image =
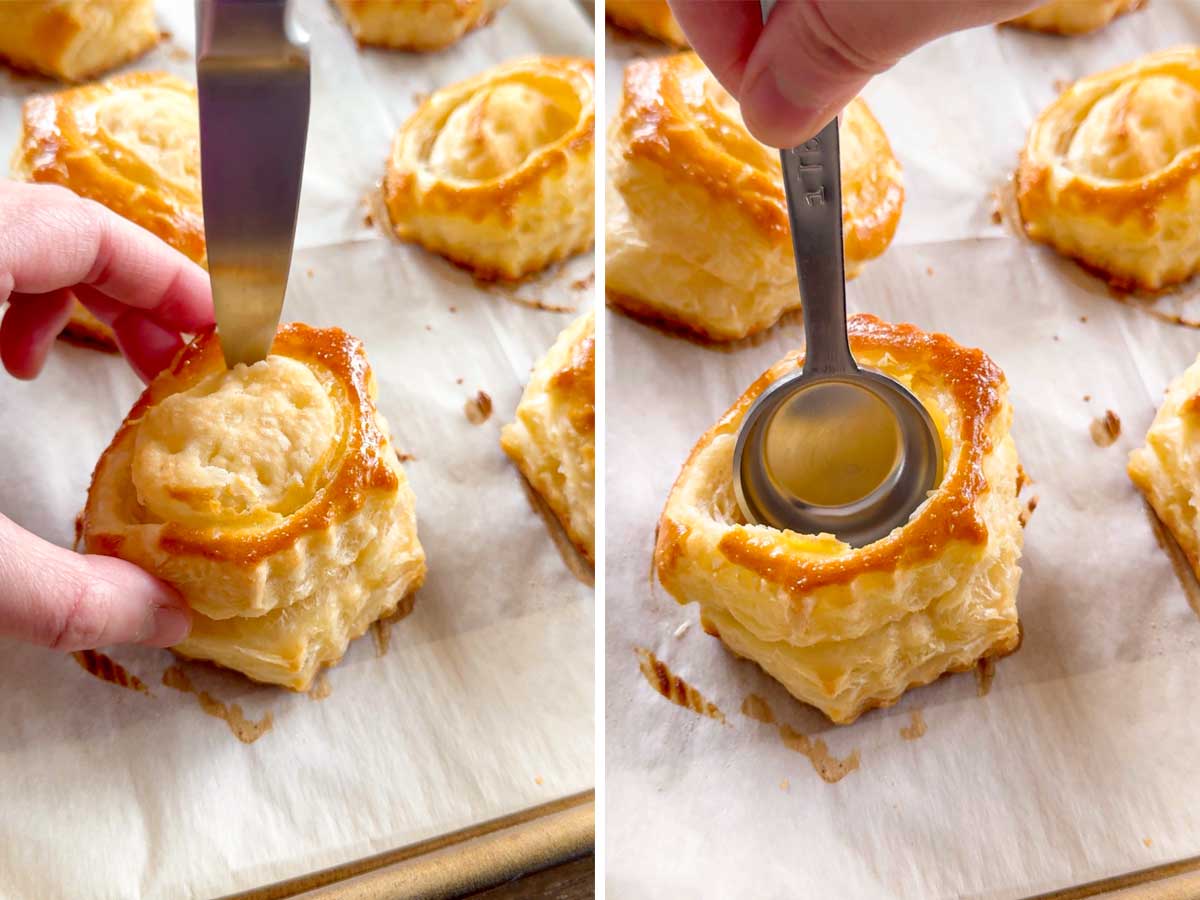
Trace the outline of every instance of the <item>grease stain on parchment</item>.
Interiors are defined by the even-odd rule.
[[[128,671],[119,663],[105,654],[95,650],[84,650],[71,653],[72,658],[89,674],[103,681],[150,696],[151,692],[143,681]]]
[[[318,674],[308,692],[309,697],[314,700],[319,701],[326,699],[333,692],[328,680],[326,671],[322,669]]]
[[[813,739],[784,723],[777,726],[782,743],[789,749],[808,758],[814,770],[823,780],[830,784],[838,782],[848,774],[860,767],[860,753],[856,748],[844,760],[833,756],[822,739]],[[774,713],[766,699],[753,693],[746,696],[741,707],[742,714],[763,724],[776,725],[777,721]]]
[[[727,724],[725,716],[717,706],[705,698],[702,693],[675,674],[648,649],[635,647],[635,651],[639,659],[639,669],[648,683],[660,694],[672,702],[699,714]]]
[[[205,714],[224,720],[233,734],[242,742],[248,744],[255,742],[273,727],[273,714],[269,711],[257,722],[247,719],[239,704],[226,704],[204,691],[197,690],[182,667],[178,665],[172,665],[163,673],[162,683],[167,687],[180,692],[195,695]]]
[[[1151,506],[1147,503],[1145,509],[1157,542],[1168,558],[1178,581],[1194,613],[1200,618],[1200,586],[1186,555]]]
[[[901,737],[907,741],[913,741],[918,739],[925,735],[927,731],[927,726],[920,709],[913,709],[910,714],[910,725],[900,728],[899,732]]]
[[[977,685],[977,693],[979,697],[987,696],[990,691],[995,674],[996,666],[995,658],[986,657],[979,660],[975,670]]]

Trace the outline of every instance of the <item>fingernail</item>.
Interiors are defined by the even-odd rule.
[[[784,94],[773,71],[763,68],[751,81],[742,93],[741,104],[744,119],[747,125],[760,139],[777,146],[793,146],[803,141],[814,128],[814,120],[820,111],[816,108],[795,103]]]
[[[184,610],[174,607],[157,607],[153,610],[147,636],[139,642],[148,646],[165,647],[180,643],[190,631],[191,621],[190,615]]]

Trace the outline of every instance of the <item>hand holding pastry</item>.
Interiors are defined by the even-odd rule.
[[[783,148],[798,145],[813,135],[861,91],[871,77],[892,67],[900,58],[932,40],[958,30],[1015,17],[1037,5],[1036,0],[979,0],[969,3],[898,2],[894,0],[865,0],[857,3],[780,1],[764,27],[759,0],[722,4],[716,13],[708,0],[672,0],[672,7],[687,38],[716,77],[739,101],[747,126],[762,142]]]
[[[0,325],[0,359],[10,374],[26,380],[39,374],[56,335],[63,329],[77,299],[116,333],[117,344],[139,376],[147,381],[168,364],[183,345],[181,333],[198,331],[213,323],[210,285],[204,270],[148,232],[95,203],[58,186],[17,184],[0,180],[0,303],[9,302]]]
[[[18,185],[0,180],[0,303],[9,302],[0,321],[0,361],[18,379],[37,376],[77,297],[116,332],[120,346],[137,373],[146,379],[168,364],[182,344],[179,332],[198,330],[213,322],[208,280],[202,269],[145,231],[96,204],[55,186]],[[117,559],[79,555],[41,540],[0,515],[0,634],[63,650],[76,650],[129,642],[168,647],[188,634],[191,614],[177,592],[136,566]]]

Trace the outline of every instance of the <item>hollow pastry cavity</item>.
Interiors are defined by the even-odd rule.
[[[227,370],[214,332],[201,335],[144,391],[96,466],[84,511],[83,534],[86,551],[121,557],[146,569],[177,588],[196,614],[192,634],[174,649],[181,654],[219,662],[259,680],[304,690],[320,667],[336,661],[371,622],[392,612],[420,585],[425,573],[424,553],[417,537],[413,496],[374,401],[375,385],[361,343],[340,331],[293,324],[281,328],[267,360]]]
[[[1102,28],[1118,16],[1139,9],[1145,4],[1145,0],[1051,0],[1029,13],[1011,20],[1007,24],[1025,29],[1065,35],[1083,34]]]
[[[778,152],[756,141],[745,128],[737,105],[692,52],[634,63],[626,69],[621,109],[610,126],[606,219],[606,286],[610,303],[634,315],[661,322],[711,340],[734,340],[762,331],[800,305]],[[844,243],[848,278],[856,275],[866,261],[883,253],[893,237],[904,201],[899,167],[884,133],[862,99],[854,99],[841,116],[841,141]]]
[[[61,185],[108,208],[153,233],[201,265],[206,260],[200,180],[198,112],[195,87],[166,73],[138,72],[26,100],[23,110],[22,133],[11,163],[13,176],[23,181]],[[65,332],[104,346],[115,347],[111,330],[77,303]]]
[[[502,429],[501,444],[525,477],[548,504],[579,551],[594,562],[595,351],[594,340],[594,313],[586,313],[565,330],[537,364],[516,411],[515,420]]]
[[[606,0],[605,12],[609,21],[621,28],[644,34],[681,48],[688,48],[688,41],[675,18],[666,0]]]
[[[1166,396],[1147,433],[1144,446],[1130,453],[1128,474],[1183,551],[1194,572],[1200,578],[1200,437],[1200,359],[1196,360],[1168,389]]]
[[[586,249],[593,241],[594,198],[593,179],[594,139],[593,64],[587,60],[564,57],[535,57],[495,67],[478,76],[433,93],[396,134],[383,188],[392,225],[398,237],[420,244],[472,270],[480,278],[517,279]]]
[[[0,5],[0,57],[20,68],[29,69],[60,80],[74,82],[87,80],[142,55],[160,41],[160,32],[155,19],[154,0],[4,0]]]
[[[820,709],[835,723],[850,722],[867,709],[893,704],[907,689],[1016,649],[1020,636],[1016,602],[1022,541],[1016,448],[1009,433],[1012,414],[1003,373],[981,351],[963,348],[944,335],[924,333],[910,325],[891,325],[868,315],[850,319],[850,340],[858,363],[892,376],[910,388],[930,412],[940,435],[945,462],[945,478],[906,523],[875,543],[855,549],[828,535],[809,535],[746,523],[737,505],[732,480],[732,457],[740,425],[750,405],[773,381],[804,364],[800,354],[790,354],[762,375],[695,446],[673,487],[658,525],[654,561],[660,582],[680,603],[699,602],[702,625],[738,654],[756,662],[799,699]]]
[[[335,0],[359,45],[377,46],[416,51],[432,51],[442,49],[456,42],[467,33],[489,23],[496,12],[506,4],[507,0]]]
[[[1156,291],[1187,279],[1200,268],[1200,222],[1193,212],[1200,207],[1200,49],[1192,47],[1150,54],[1135,62],[1076,82],[1040,115],[1030,131],[1017,175],[1018,199],[1026,233],[1103,275],[1116,288]]]

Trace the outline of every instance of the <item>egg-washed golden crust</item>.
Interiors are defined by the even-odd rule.
[[[1017,196],[1026,234],[1102,274],[1115,288],[1157,291],[1190,278],[1200,267],[1200,221],[1194,213],[1200,206],[1200,47],[1185,47],[1150,54],[1132,63],[1075,82],[1039,116],[1030,131],[1017,174]]]
[[[939,430],[945,462],[945,478],[907,523],[875,543],[855,549],[828,535],[807,535],[746,523],[738,507],[732,481],[732,458],[739,428],[750,405],[771,383],[804,363],[801,354],[791,353],[761,376],[694,448],[675,483],[658,524],[654,561],[659,580],[680,603],[699,601],[702,621],[734,651],[757,662],[798,698],[821,709],[836,723],[850,722],[866,709],[894,702],[906,689],[988,657],[1012,652],[1019,640],[1016,598],[1021,542],[1017,454],[1010,435],[1011,413],[1004,376],[982,351],[964,348],[945,335],[925,333],[910,325],[891,325],[871,316],[854,316],[848,327],[857,361],[900,380],[924,403]]]
[[[29,69],[60,80],[72,82],[84,81],[140,56],[158,43],[161,34],[155,19],[154,0],[4,0],[0,5],[0,57],[19,68]]]
[[[472,270],[478,278],[515,280],[590,247],[594,234],[594,67],[591,61],[572,57],[533,57],[494,67],[475,77],[435,92],[418,108],[396,135],[384,183],[384,197],[395,233]]]
[[[626,68],[621,109],[610,125],[606,222],[606,285],[611,303],[639,316],[659,319],[712,340],[735,340],[767,329],[787,311],[800,307],[778,151],[759,143],[745,128],[735,101],[717,82],[694,53],[635,62]],[[853,277],[866,261],[883,253],[895,233],[904,198],[899,165],[881,128],[862,99],[854,99],[841,116],[841,142],[844,244],[848,277]]]
[[[423,580],[426,562],[417,535],[413,496],[374,401],[375,384],[360,341],[337,329],[316,329],[296,323],[280,328],[267,361],[226,369],[214,330],[200,335],[146,388],[95,467],[84,512],[82,532],[86,551],[128,559],[176,587],[197,615],[192,635],[174,650],[236,668],[255,679],[304,689],[320,666],[340,658],[348,642],[374,620],[392,612]]]
[[[470,31],[488,24],[496,13],[506,4],[508,0],[335,0],[357,41],[361,46],[375,46],[414,51],[436,51],[455,43]]]
[[[1026,29],[1068,36],[1087,33],[1103,27],[1120,15],[1142,8],[1147,0],[1051,0],[1031,12],[1008,21],[1004,24]]]
[[[15,178],[30,182],[60,185],[101,204],[151,232],[199,264],[206,260],[201,194],[196,88],[171,74],[139,71],[100,82],[28,99],[23,106],[22,133],[10,164]],[[115,348],[111,330],[78,304],[65,331],[72,336]]]
[[[689,47],[688,41],[672,12],[666,0],[606,0],[605,13],[609,21],[621,28],[644,34],[681,48]]]
[[[563,331],[548,352],[539,360],[516,411],[516,419],[501,430],[501,446],[554,513],[578,550],[594,563],[595,500],[594,495],[595,423],[595,360],[594,313],[588,312]]]
[[[1196,575],[1200,578],[1200,453],[1200,362],[1198,358],[1168,389],[1166,396],[1147,433],[1144,446],[1130,453],[1128,472],[1133,482],[1144,495],[1158,517],[1168,529],[1184,553]]]

